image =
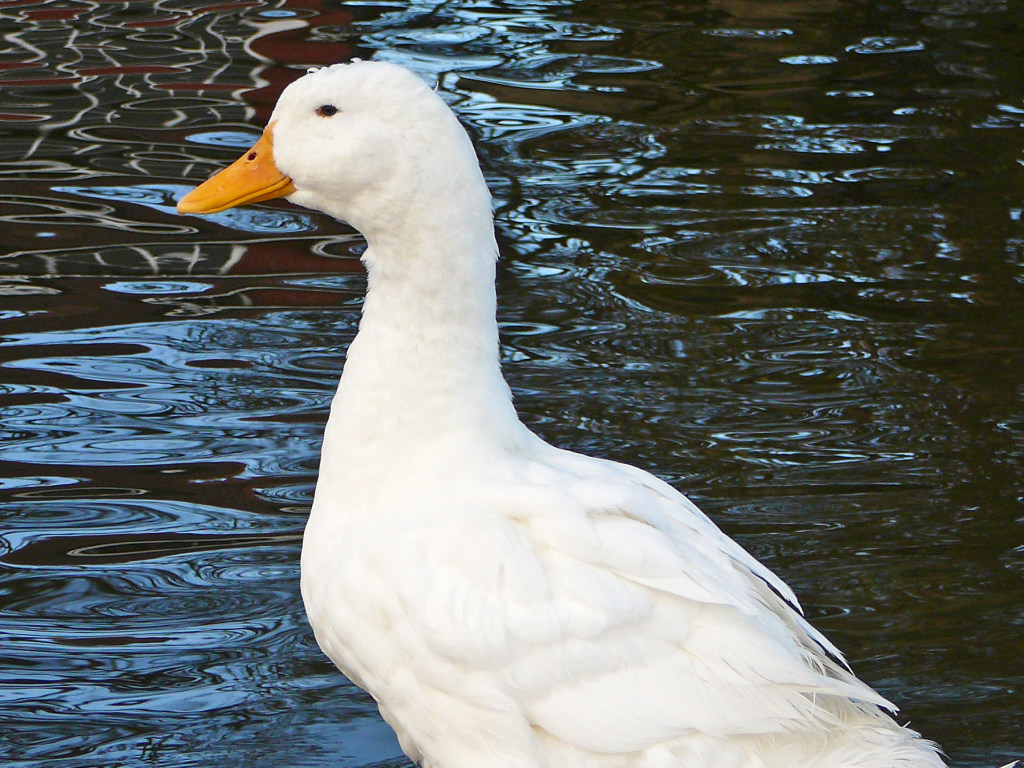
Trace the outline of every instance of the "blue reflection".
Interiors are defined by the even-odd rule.
[[[779,62],[792,65],[818,65],[835,63],[839,60],[835,56],[827,55],[797,55],[779,58]]]
[[[127,294],[150,295],[189,294],[203,293],[214,287],[208,283],[203,283],[167,280],[160,281],[121,281],[108,283],[103,286],[106,290]]]
[[[209,146],[245,149],[249,148],[260,138],[260,134],[256,133],[239,131],[212,131],[192,134],[186,137],[186,141]],[[260,15],[267,15],[267,11]]]
[[[85,197],[138,204],[164,213],[177,215],[176,201],[192,190],[193,186],[173,184],[146,184],[127,186],[54,186],[54,191],[79,195]],[[308,214],[244,207],[235,208],[205,216],[202,218],[235,230],[256,233],[273,233],[277,234],[313,231],[317,228]]]

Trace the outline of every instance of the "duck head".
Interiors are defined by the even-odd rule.
[[[242,205],[283,197],[296,204],[322,211],[351,224],[371,241],[377,232],[392,232],[406,228],[409,217],[423,217],[422,225],[449,201],[464,206],[467,200],[481,199],[489,217],[489,198],[470,139],[444,101],[414,74],[392,63],[360,61],[313,70],[288,86],[282,93],[261,139],[235,162],[178,201],[178,213],[207,214]]]

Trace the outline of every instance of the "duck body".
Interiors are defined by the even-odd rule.
[[[885,713],[892,706],[853,675],[834,646],[804,620],[793,592],[669,485],[634,467],[559,450],[533,435],[517,418],[499,364],[494,284],[495,244],[489,195],[470,141],[445,103],[416,77],[395,65],[362,62],[316,70],[287,88],[271,119],[265,151],[280,176],[259,185],[353,224],[367,238],[368,293],[325,431],[319,479],[303,542],[301,592],[318,644],[343,672],[372,695],[410,758],[429,768],[933,768],[943,765],[934,747]],[[203,212],[225,202],[209,191],[181,202],[180,210]],[[252,190],[227,200],[254,200]]]
[[[459,476],[459,489],[412,485],[382,494],[337,522],[327,501],[311,515],[303,543],[301,592],[320,647],[351,679],[373,695],[410,758],[440,768],[484,765],[597,767],[728,766],[941,766],[931,747],[881,712],[884,701],[850,674],[827,650],[829,646],[772,587],[782,584],[761,569],[671,488],[627,466],[594,462],[528,439],[504,470]],[[453,465],[438,453],[436,469],[424,472],[451,479]],[[478,461],[480,453],[455,458]]]

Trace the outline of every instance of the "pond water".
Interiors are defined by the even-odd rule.
[[[473,0],[454,2],[0,0],[0,763],[10,767],[360,766],[403,761],[371,701],[336,672],[316,648],[298,597],[298,545],[314,487],[321,431],[362,300],[361,239],[345,226],[279,201],[202,219],[174,215],[174,199],[249,146],[283,86],[310,66],[362,57],[400,61],[437,85],[474,136],[494,198],[502,252],[498,285],[505,368],[525,421],[560,446],[637,463],[668,479],[795,588],[812,620],[847,652],[857,672],[903,708],[902,717],[943,746],[955,766],[995,766],[1024,753],[1024,184],[1024,9],[1010,0],[704,0],[700,2]]]

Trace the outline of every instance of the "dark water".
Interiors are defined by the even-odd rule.
[[[506,369],[525,419],[547,438],[569,448],[630,460],[668,478],[795,587],[813,620],[847,651],[856,668],[960,766],[995,766],[1024,753],[1024,479],[1024,7],[1001,0],[582,2],[141,2],[0,0],[0,764],[14,767],[361,766],[400,754],[369,700],[335,672],[315,647],[298,598],[298,544],[314,485],[322,423],[361,304],[360,239],[344,226],[279,202],[202,219],[174,215],[173,199],[239,153],[257,135],[280,89],[308,66],[360,57],[394,59],[437,81],[476,139],[495,197],[503,254],[499,285]]]

